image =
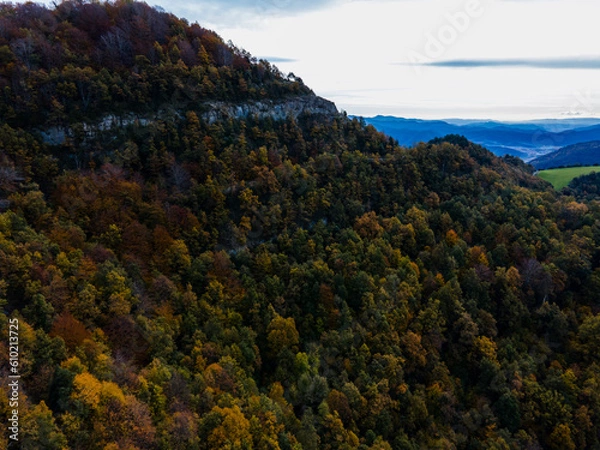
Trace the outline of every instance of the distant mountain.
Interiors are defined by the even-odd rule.
[[[454,119],[442,120],[427,120],[409,119],[387,116],[378,116],[371,118],[364,118],[365,122],[396,139],[401,145],[411,146],[420,141],[428,141],[434,138],[450,134],[459,134],[501,156],[508,154],[519,157],[527,161],[559,149],[568,145],[600,139],[600,120],[593,119],[542,120],[526,122],[503,122]]]
[[[600,119],[592,118],[573,118],[571,119],[547,119],[533,120],[521,122],[507,121],[504,122],[488,120],[466,119],[443,119],[443,121],[450,124],[462,126],[465,125],[473,125],[493,127],[499,125],[517,126],[523,129],[541,129],[554,132],[559,132],[596,125],[600,123]]]
[[[536,125],[548,131],[559,132],[579,128],[596,125],[600,123],[600,119],[592,118],[573,118],[571,119],[552,119],[536,120],[524,122],[525,125]]]
[[[600,164],[600,141],[591,141],[567,146],[556,151],[539,157],[529,162],[538,169],[547,169],[559,167],[564,167],[580,165],[593,165]]]

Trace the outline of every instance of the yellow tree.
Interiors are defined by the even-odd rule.
[[[23,416],[21,427],[22,431],[21,440],[21,449],[26,450],[42,449],[49,450],[61,450],[66,449],[67,440],[64,435],[58,428],[52,415],[52,411],[46,406],[45,402],[41,402]]]
[[[268,335],[267,338],[272,354],[275,355],[279,354],[282,350],[296,347],[299,342],[299,334],[296,328],[295,321],[293,318],[284,318],[277,314],[271,321],[267,330]]]
[[[252,449],[252,437],[250,431],[250,422],[246,419],[239,406],[235,406],[222,408],[218,406],[214,407],[211,412],[219,416],[220,422],[210,433],[208,437],[209,448],[228,450],[233,450]]]

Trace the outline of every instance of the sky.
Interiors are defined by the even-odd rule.
[[[224,39],[260,58],[268,59],[285,74],[293,72],[319,95],[334,101],[339,109],[353,115],[372,116],[381,114],[424,119],[461,118],[512,120],[551,118],[600,117],[600,28],[597,24],[600,8],[599,0],[253,0],[159,0],[155,4],[170,12],[215,31]]]

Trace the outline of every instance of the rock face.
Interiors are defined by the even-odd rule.
[[[134,124],[141,126],[147,126],[154,120],[159,118],[161,114],[157,114],[153,119],[139,117],[138,115],[128,114],[121,116],[111,114],[104,117],[98,121],[93,123],[81,123],[78,132],[83,134],[86,139],[92,138],[98,133],[112,130],[119,127],[123,127]],[[51,145],[63,145],[68,138],[73,138],[76,134],[75,127],[53,127],[40,131],[44,143]]]
[[[241,104],[237,104],[224,102],[207,102],[206,106],[208,110],[202,114],[202,118],[211,124],[222,120],[248,118],[246,117],[254,116],[260,119],[269,118],[276,120],[283,120],[290,116],[296,118],[304,113],[312,114],[335,115],[338,113],[335,103],[317,96],[303,96],[284,100],[285,101],[274,101],[270,100],[250,102]]]
[[[315,114],[331,116],[337,115],[338,111],[334,103],[318,96],[311,95],[294,97],[279,101],[269,100],[240,103],[234,103],[215,101],[206,102],[200,105],[200,118],[210,124],[229,119],[243,119],[254,116],[260,119],[270,118],[274,120],[284,120],[291,116],[295,119],[302,114]],[[158,112],[152,117],[142,117],[132,114],[119,117],[112,115],[106,116],[94,123],[83,123],[80,130],[88,138],[92,138],[96,133],[108,131],[115,128],[135,124],[141,126],[147,126],[160,119],[165,113]],[[50,145],[62,145],[66,139],[75,135],[73,127],[53,127],[40,132],[44,142]]]

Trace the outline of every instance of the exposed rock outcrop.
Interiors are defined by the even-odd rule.
[[[210,124],[220,121],[231,119],[243,119],[253,116],[261,119],[270,118],[274,120],[284,120],[289,117],[296,118],[303,114],[315,114],[331,116],[337,115],[338,111],[334,103],[318,96],[311,95],[294,97],[278,101],[272,100],[255,101],[243,103],[239,103],[216,101],[208,101],[200,105],[200,118]],[[84,138],[90,138],[101,132],[109,131],[116,128],[130,125],[147,126],[169,114],[181,115],[181,112],[161,111],[150,117],[144,117],[134,114],[127,114],[123,116],[109,115],[94,123],[85,123],[79,124],[79,133],[83,132]],[[50,145],[60,145],[76,135],[75,127],[54,127],[40,131],[44,142]]]
[[[257,117],[261,119],[270,117],[274,120],[283,120],[291,116],[295,118],[305,113],[311,114],[334,115],[338,113],[336,106],[333,102],[317,96],[304,96],[278,101],[269,100],[250,102],[239,104],[223,102],[208,102],[205,104],[208,110],[202,114],[202,118],[211,124],[221,120],[225,120],[230,118],[237,119],[253,116]]]

